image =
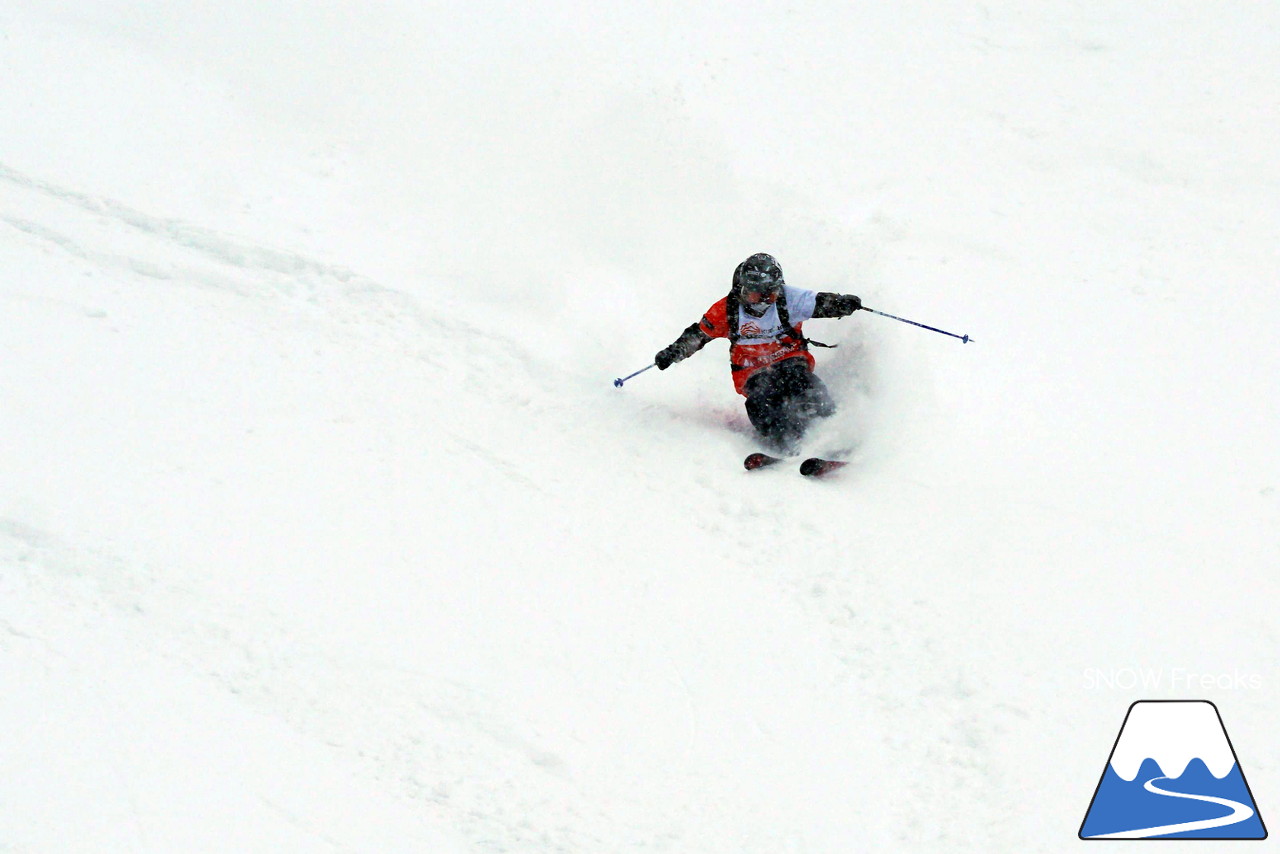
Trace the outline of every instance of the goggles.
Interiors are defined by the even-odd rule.
[[[767,302],[771,303],[776,302],[781,291],[781,280],[780,271],[753,269],[743,271],[742,278],[742,296],[745,301],[752,304]]]
[[[742,300],[749,304],[774,303],[779,299],[781,291],[780,286],[775,285],[744,285],[742,292]]]

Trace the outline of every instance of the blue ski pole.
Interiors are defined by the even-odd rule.
[[[613,382],[614,386],[618,388],[622,388],[623,384],[627,381],[640,374],[656,366],[656,363],[650,365],[622,378],[616,378]]]
[[[963,336],[910,320],[863,306],[863,310],[882,316],[920,327],[929,330],[960,339],[964,343],[974,340],[967,334]]]

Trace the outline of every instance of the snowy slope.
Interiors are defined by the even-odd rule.
[[[793,9],[773,4],[518,10],[507,6],[168,4],[101,2],[79,8],[22,2],[0,12],[0,238],[6,275],[0,285],[0,670],[8,699],[0,719],[0,846],[21,850],[695,851],[1060,851],[1070,848],[1125,708],[1139,697],[1209,698],[1218,703],[1265,821],[1279,793],[1272,571],[1279,557],[1278,312],[1280,12],[1257,4],[930,3]],[[809,333],[842,346],[818,358],[844,409],[813,447],[859,446],[857,464],[829,483],[738,468],[753,443],[718,342],[689,362],[612,389],[724,293],[734,264],[756,250],[778,255],[792,285],[860,293],[868,305],[975,336],[972,345],[870,315],[815,323]],[[1160,671],[1147,689],[1099,688],[1091,672]]]

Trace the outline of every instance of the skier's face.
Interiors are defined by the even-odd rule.
[[[766,310],[768,306],[776,302],[781,292],[781,284],[780,271],[753,269],[749,269],[744,272],[741,294],[741,300],[754,310],[760,312]]]
[[[742,301],[756,311],[763,311],[770,305],[777,302],[781,289],[776,285],[753,285],[747,284],[742,291]]]

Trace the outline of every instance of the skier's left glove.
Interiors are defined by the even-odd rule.
[[[861,309],[862,305],[861,299],[855,295],[839,295],[832,303],[833,307],[837,310],[840,316],[847,316]]]
[[[838,318],[847,316],[863,308],[860,298],[854,295],[846,295],[823,292],[817,295],[813,317],[818,318]]]

